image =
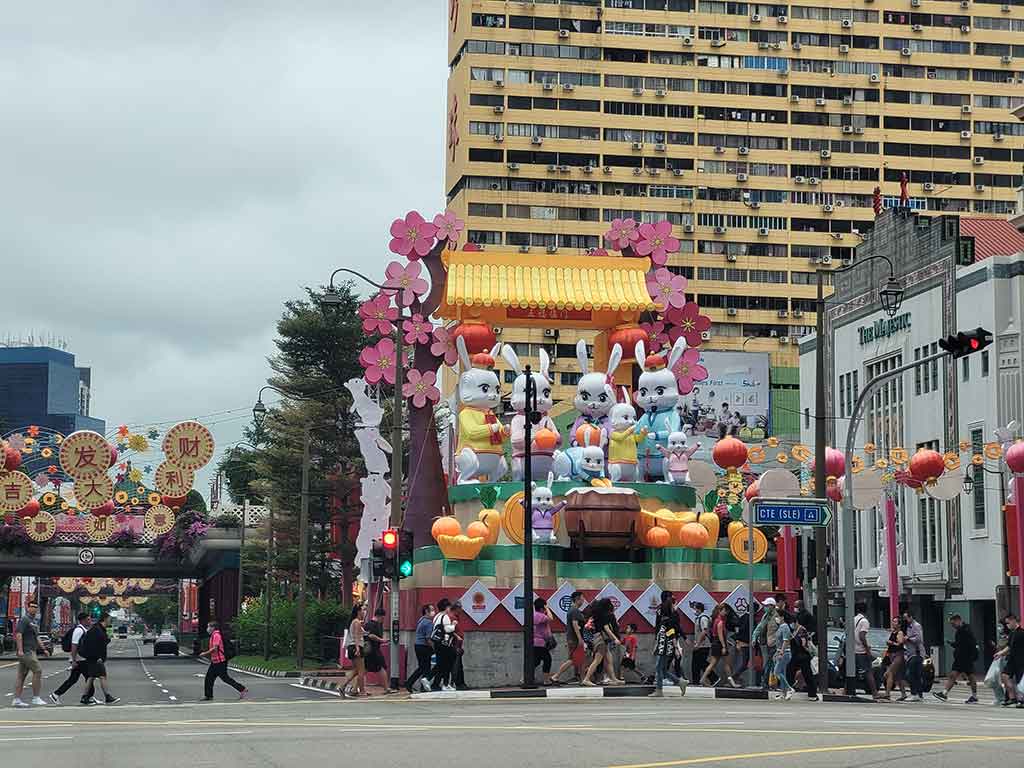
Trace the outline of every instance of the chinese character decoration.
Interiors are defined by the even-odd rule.
[[[161,504],[153,507],[145,513],[145,523],[146,529],[157,535],[161,535],[168,532],[173,528],[175,521],[175,513],[165,505]]]
[[[19,471],[0,473],[0,512],[17,512],[27,506],[32,499],[34,486],[30,477],[24,473]]]
[[[115,457],[114,451],[102,435],[95,432],[83,430],[71,434],[61,442],[59,454],[60,466],[66,474],[75,480],[86,480],[105,474],[112,464]]]
[[[188,421],[177,424],[166,433],[162,445],[163,450],[168,462],[181,469],[195,471],[206,465],[212,458],[215,445],[213,437],[209,429],[200,423],[193,421]]]
[[[45,511],[41,511],[32,518],[25,521],[25,528],[28,535],[32,540],[38,543],[43,543],[52,539],[56,531],[56,520],[52,515]]]
[[[178,498],[185,496],[191,490],[194,480],[194,472],[190,469],[184,469],[174,464],[169,458],[157,467],[154,480],[157,491],[165,496]]]
[[[86,479],[76,480],[74,484],[74,495],[79,507],[93,511],[102,507],[111,501],[114,489],[112,480],[106,475],[99,475]]]

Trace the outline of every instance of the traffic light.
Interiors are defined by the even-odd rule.
[[[402,529],[399,534],[398,561],[398,572],[400,580],[412,576],[414,566],[413,551],[413,535],[412,531]]]
[[[381,535],[381,543],[383,551],[383,575],[387,580],[398,578],[397,561],[399,538],[399,533],[397,529],[391,528],[384,530]]]
[[[960,332],[938,341],[939,346],[955,358],[959,358],[982,350],[991,344],[993,339],[991,332],[979,327],[972,331]]]
[[[384,572],[384,567],[385,561],[383,545],[380,540],[374,540],[371,545],[371,574],[374,581],[379,580],[382,576]]]

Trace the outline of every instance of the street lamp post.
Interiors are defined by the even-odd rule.
[[[826,382],[824,269],[816,271],[816,344],[815,493],[822,498],[826,497]],[[819,672],[819,689],[827,690],[828,676],[827,643],[826,644],[828,601],[827,568],[827,527],[817,528],[815,536],[817,583],[817,624]],[[883,307],[890,317],[895,316],[902,302],[903,290],[896,278],[893,264],[889,258],[881,255],[874,255],[845,267],[830,271],[832,275],[852,270],[856,266],[878,260],[884,260],[889,266],[890,277],[878,293]],[[852,635],[853,612],[852,575],[853,544],[851,510],[847,509],[841,522],[845,580],[847,634]],[[846,480],[846,494],[852,493],[852,480]],[[848,447],[846,463],[849,475],[851,449]],[[848,639],[847,649],[854,648],[852,640]],[[848,660],[854,660],[853,654],[847,652]]]
[[[524,368],[525,382],[524,437],[524,475],[523,524],[524,537],[523,546],[524,569],[523,608],[523,689],[535,688],[533,642],[534,623],[533,618],[533,553],[532,508],[532,429],[535,424],[539,424],[541,416],[537,408],[537,390],[532,375],[531,366],[527,364]]]

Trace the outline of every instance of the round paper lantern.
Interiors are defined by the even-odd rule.
[[[619,344],[622,350],[622,358],[624,361],[633,360],[635,356],[634,349],[638,341],[648,342],[648,334],[638,324],[632,323],[624,323],[616,326],[611,332],[608,337],[609,349],[616,344]]]
[[[717,441],[712,451],[712,458],[717,465],[724,469],[732,469],[740,467],[747,461],[748,453],[747,446],[741,441],[731,436],[727,436]]]
[[[712,512],[703,512],[699,517],[697,522],[707,530],[708,534],[708,541],[707,546],[716,546],[719,536],[721,521],[718,515]]]
[[[552,451],[556,448],[558,436],[556,432],[546,428],[540,428],[533,436],[533,441],[537,449],[545,451]]]
[[[110,454],[111,458],[110,462],[110,466],[114,466],[116,464],[118,457],[118,451],[115,445],[109,443]]]
[[[92,512],[95,516],[101,517],[105,517],[114,513],[116,508],[115,503],[111,500],[109,500],[102,505],[93,509]]]
[[[699,549],[707,547],[710,537],[707,527],[699,523],[688,523],[683,526],[680,535],[680,539],[683,546],[688,548]]]
[[[479,321],[464,321],[455,327],[451,334],[453,341],[459,337],[463,338],[469,355],[486,352],[490,350],[496,342],[496,336],[491,326]]]
[[[176,509],[181,507],[185,503],[187,496],[174,497],[165,495],[161,497],[161,503],[171,509]]]
[[[481,537],[486,539],[489,538],[490,530],[484,522],[478,521],[473,521],[467,526],[466,535],[471,538],[477,538]]]
[[[22,508],[16,512],[17,516],[23,518],[33,518],[40,512],[41,508],[39,501],[33,498]]]
[[[842,489],[838,482],[832,482],[827,485],[826,496],[833,501],[838,503],[842,501],[843,495]]]
[[[909,463],[909,470],[912,477],[920,482],[933,482],[944,473],[945,465],[944,460],[941,454],[934,450],[921,448],[914,454]]]
[[[576,430],[575,437],[576,441],[579,446],[585,446],[589,445],[596,446],[600,446],[601,442],[601,429],[591,424],[584,423]]]
[[[15,471],[21,466],[21,455],[20,451],[8,446],[5,451],[5,457],[3,468],[7,471]]]
[[[665,528],[661,526],[655,526],[647,531],[645,538],[647,545],[654,548],[663,548],[669,545],[671,538],[670,532]]]
[[[1024,442],[1016,442],[1006,451],[1005,458],[1006,462],[1011,471],[1015,473],[1019,473],[1024,472]]]
[[[893,475],[896,482],[913,489],[917,490],[921,488],[923,483],[912,476],[909,471],[897,470]]]
[[[845,455],[840,451],[831,447],[826,447],[825,456],[825,465],[826,477],[840,477],[844,475],[845,471]],[[812,475],[815,470],[816,463],[813,458],[810,463],[810,468]]]
[[[750,484],[744,492],[744,497],[749,501],[759,496],[759,482],[760,481],[756,480]]]
[[[431,534],[436,541],[442,536],[456,537],[462,533],[460,524],[454,516],[441,516],[436,519],[432,525],[431,530]]]

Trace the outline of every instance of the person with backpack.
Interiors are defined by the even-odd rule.
[[[457,622],[454,616],[454,609],[452,603],[446,598],[442,598],[437,605],[437,613],[434,619],[431,638],[437,658],[437,663],[433,681],[433,689],[452,693],[456,688],[452,685],[451,678],[456,658],[456,651],[454,645]]]
[[[98,619],[86,632],[79,647],[79,653],[85,660],[86,675],[88,679],[87,689],[81,700],[81,705],[90,706],[100,703],[95,699],[95,686],[97,679],[105,696],[104,703],[108,705],[118,702],[120,698],[111,695],[108,689],[105,662],[107,658],[107,647],[111,641],[107,631],[107,625],[110,619],[109,613],[103,612]]]
[[[812,701],[819,701],[817,690],[817,682],[811,666],[812,650],[812,645],[808,627],[813,626],[814,618],[809,612],[804,611],[796,617],[794,629],[790,642],[791,659],[788,664],[786,671],[786,678],[791,684],[794,679],[797,671],[801,673],[805,683],[808,699]]]
[[[685,695],[688,682],[685,678],[677,677],[669,668],[670,661],[681,653],[680,643],[681,631],[673,593],[666,590],[661,593],[661,601],[656,618],[654,646],[653,652],[656,659],[655,678],[654,682],[655,688],[649,697],[663,697],[663,683],[666,678],[679,687],[681,695]]]
[[[79,653],[80,646],[89,627],[89,616],[87,612],[82,611],[77,614],[77,624],[67,631],[62,638],[61,643],[62,650],[70,654],[70,675],[49,697],[51,702],[56,705],[61,705],[61,697],[86,675],[85,663]]]
[[[219,678],[239,692],[239,699],[244,699],[248,693],[248,689],[243,685],[232,678],[228,673],[228,661],[234,656],[233,649],[233,643],[227,643],[217,621],[212,621],[207,625],[210,632],[209,646],[207,650],[199,654],[202,657],[209,657],[210,661],[206,674],[204,685],[205,690],[204,701],[213,701],[213,689],[215,680]]]
[[[949,692],[961,677],[967,681],[971,690],[971,696],[964,702],[968,704],[978,703],[977,694],[977,682],[974,669],[979,653],[977,642],[969,625],[963,622],[961,615],[954,613],[949,617],[949,621],[954,630],[954,640],[950,641],[953,651],[953,660],[951,672],[943,692],[933,692],[934,697],[943,701],[947,701]]]
[[[707,665],[711,647],[711,620],[705,612],[705,605],[700,602],[691,602],[690,606],[695,615],[694,622],[694,637],[691,661],[691,679],[700,681],[704,670]],[[697,682],[698,687],[704,683]]]
[[[405,686],[411,695],[419,685],[421,691],[429,691],[429,680],[433,651],[430,639],[433,628],[433,621],[436,610],[434,605],[427,604],[421,607],[421,617],[416,625],[414,646],[417,663],[417,669],[406,679]]]

